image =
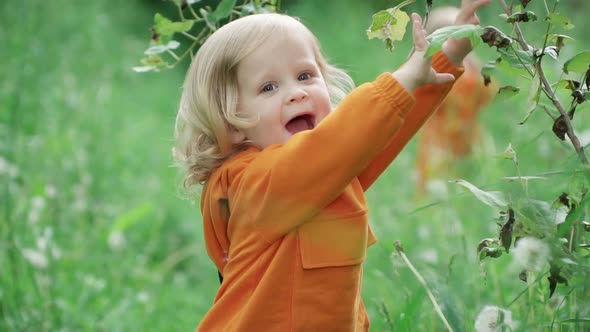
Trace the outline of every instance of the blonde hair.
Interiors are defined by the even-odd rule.
[[[244,58],[262,44],[267,38],[280,38],[283,32],[289,29],[298,29],[297,32],[308,34],[314,47],[315,58],[328,87],[332,105],[336,105],[354,86],[352,79],[342,70],[329,64],[321,52],[318,41],[308,29],[295,18],[281,14],[256,14],[238,19],[225,25],[212,34],[200,48],[194,58],[186,75],[175,126],[176,145],[173,149],[173,155],[178,165],[186,171],[184,185],[186,189],[193,185],[205,183],[212,171],[218,167],[230,156],[244,147],[246,143],[232,144],[231,133],[237,129],[252,127],[257,121],[241,117],[238,113],[238,102],[237,67]]]

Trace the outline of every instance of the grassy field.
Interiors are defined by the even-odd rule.
[[[193,331],[213,300],[218,284],[215,268],[207,256],[202,239],[198,205],[180,198],[180,176],[172,165],[173,126],[185,68],[180,68],[151,75],[132,72],[147,45],[153,13],[166,6],[160,3],[98,0],[88,2],[23,0],[0,2],[0,210],[0,331]],[[436,331],[445,329],[427,295],[427,290],[394,251],[393,240],[402,241],[409,259],[426,280],[450,324],[457,330],[472,331],[476,317],[486,304],[509,309],[519,331],[548,329],[553,320],[555,330],[578,331],[590,330],[589,282],[576,274],[567,287],[560,284],[551,300],[548,295],[547,267],[523,282],[510,254],[480,263],[475,249],[482,238],[497,237],[499,210],[485,205],[467,191],[442,179],[439,191],[417,200],[413,182],[416,141],[412,142],[368,193],[371,223],[380,241],[370,249],[365,269],[364,296],[375,331]],[[512,202],[524,197],[552,202],[564,191],[576,191],[587,175],[571,172],[580,166],[570,144],[558,140],[551,130],[552,120],[540,109],[522,126],[517,125],[526,115],[526,93],[511,100],[496,102],[481,115],[485,131],[483,143],[469,159],[458,161],[453,174],[487,190],[503,190]],[[381,72],[394,69],[405,60],[409,44],[403,42],[394,53],[388,53],[380,42],[366,39],[365,31],[372,13],[388,4],[382,0],[369,5],[360,1],[290,1],[282,9],[301,18],[316,33],[331,61],[349,70],[357,83],[373,79]],[[501,178],[517,175],[513,162],[496,157],[511,143],[516,151],[521,175],[545,175],[545,180],[531,180],[525,190],[521,182],[506,181]],[[583,11],[568,10],[575,25],[579,24],[577,48],[564,49],[564,58],[587,47],[589,39],[583,35]],[[573,123],[587,144],[590,139],[588,105],[581,105]],[[499,23],[497,2],[481,15],[495,25]],[[524,78],[507,77],[502,83],[528,84]],[[479,54],[486,60],[493,59],[491,52],[483,48]],[[536,29],[530,39],[539,38],[541,29]],[[421,5],[412,5],[411,9],[421,11]]]

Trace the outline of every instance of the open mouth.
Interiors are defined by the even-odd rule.
[[[306,130],[310,130],[314,128],[315,123],[313,115],[309,114],[303,114],[296,117],[292,119],[286,124],[286,128],[291,134],[295,134],[302,131]]]

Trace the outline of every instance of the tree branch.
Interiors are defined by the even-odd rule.
[[[515,31],[517,37],[517,41],[523,50],[528,51],[532,49],[532,48],[525,40],[521,30],[518,24],[517,22],[513,23],[513,27]],[[511,8],[507,6],[506,2],[503,0],[498,0],[503,8],[505,12],[508,16],[512,15],[512,10]]]
[[[590,165],[590,164],[584,152],[583,146],[581,144],[575,133],[569,116],[560,102],[546,77],[541,64],[543,53],[536,62],[535,66],[537,70],[537,74],[540,78],[542,87],[545,94],[552,102],[562,116],[567,130],[566,132],[580,159],[584,165]],[[516,35],[516,39],[523,50],[528,51],[533,49],[525,40],[519,25],[515,22],[513,25]],[[507,15],[512,15],[512,9],[506,4],[505,0],[498,0]]]
[[[540,78],[543,90],[546,95],[552,102],[562,116],[564,123],[566,126],[567,132],[566,132],[579,157],[581,161],[584,165],[590,165],[590,164],[584,152],[584,149],[579,140],[575,134],[571,121],[569,116],[561,104],[549,82],[546,77],[541,65],[541,58],[536,64],[537,72]]]

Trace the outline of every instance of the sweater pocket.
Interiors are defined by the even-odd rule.
[[[317,219],[302,225],[298,228],[298,233],[302,265],[304,269],[309,269],[327,267],[336,267],[360,264],[365,260],[369,234],[367,213],[365,209],[348,215],[330,219]]]

